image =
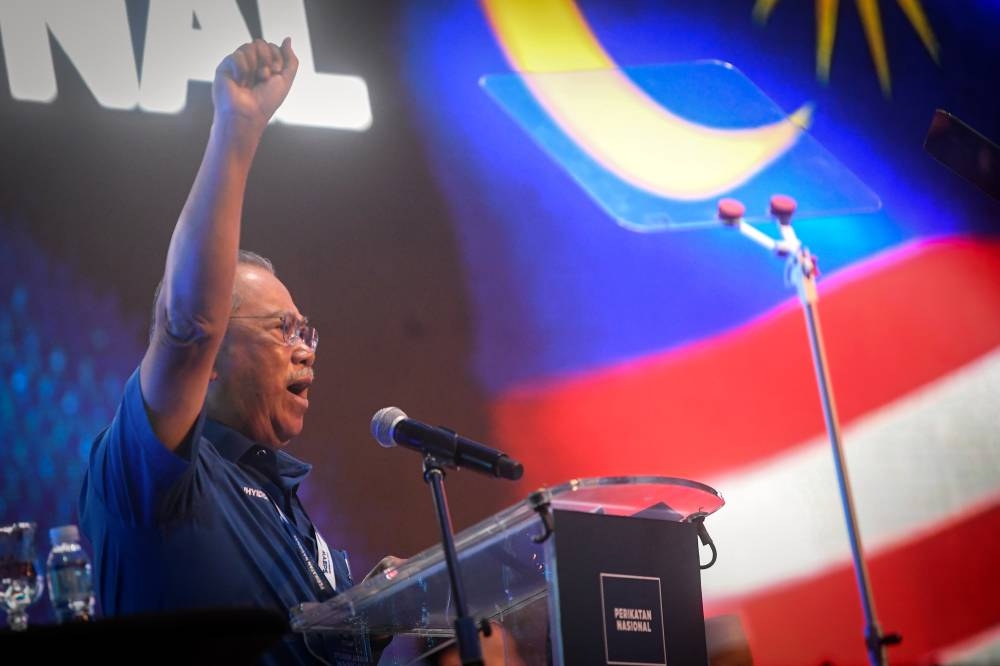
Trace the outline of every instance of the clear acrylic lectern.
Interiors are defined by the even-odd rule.
[[[657,663],[692,663],[705,651],[699,564],[698,523],[725,504],[715,489],[693,481],[668,477],[637,476],[576,480],[531,494],[529,498],[457,534],[456,541],[470,614],[478,620],[490,620],[505,636],[512,655],[526,664],[584,664],[577,652],[600,655],[602,665],[607,651],[656,655]],[[406,664],[447,645],[452,632],[451,592],[442,550],[438,545],[328,601],[292,609],[292,629],[301,632],[330,632],[354,636],[360,653],[394,636],[379,664]]]

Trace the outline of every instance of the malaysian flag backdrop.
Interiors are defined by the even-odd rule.
[[[801,310],[779,262],[727,229],[640,234],[618,225],[473,82],[484,74],[553,71],[719,59],[733,64],[788,112],[814,103],[812,135],[883,199],[880,213],[800,220],[798,234],[820,258],[820,313],[877,607],[883,629],[903,633],[904,643],[890,652],[894,663],[993,663],[1000,658],[1000,344],[1000,218],[996,204],[922,152],[922,142],[934,108],[943,106],[995,137],[1000,125],[996,91],[970,82],[989,80],[999,52],[991,31],[1000,26],[1000,9],[993,3],[838,3],[529,2],[490,1],[410,8],[405,23],[408,76],[439,187],[445,192],[459,241],[474,315],[476,375],[486,388],[495,443],[525,460],[530,486],[598,475],[657,474],[697,479],[720,489],[728,504],[708,522],[720,551],[719,563],[703,575],[707,612],[739,614],[758,664],[865,663],[860,604]],[[777,164],[762,167],[776,187],[796,182],[796,171]],[[702,106],[718,117],[720,109],[708,98]]]

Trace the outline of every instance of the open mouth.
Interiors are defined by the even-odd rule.
[[[287,390],[295,395],[303,398],[307,398],[308,390],[311,384],[310,380],[305,380],[303,381],[295,382],[287,386]]]

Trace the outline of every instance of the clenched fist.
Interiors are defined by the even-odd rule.
[[[285,38],[280,47],[260,39],[243,45],[223,60],[217,68],[212,90],[216,116],[231,122],[247,122],[261,133],[288,93],[295,77],[299,62],[291,46],[291,38]]]

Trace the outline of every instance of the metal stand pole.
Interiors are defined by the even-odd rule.
[[[443,465],[431,455],[425,455],[424,460],[424,480],[430,485],[442,537],[442,542],[456,610],[456,618],[454,623],[461,662],[464,666],[483,666],[483,661],[477,626],[473,618],[468,615],[464,591],[454,539],[452,524],[443,482],[444,474]]]
[[[771,213],[778,219],[782,239],[777,241],[742,221],[745,210],[742,204],[733,200],[722,200],[719,205],[719,216],[726,225],[736,228],[745,236],[781,257],[786,258],[788,275],[796,287],[804,312],[825,422],[833,454],[837,479],[865,621],[865,643],[871,666],[884,666],[888,664],[885,647],[900,643],[902,638],[894,632],[883,636],[878,624],[873,595],[863,551],[841,437],[840,429],[819,319],[816,281],[818,269],[814,258],[798,239],[790,223],[797,203],[789,197],[778,195],[771,199]]]

